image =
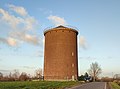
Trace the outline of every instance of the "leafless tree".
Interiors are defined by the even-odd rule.
[[[0,71],[0,81],[3,77],[3,75]]]
[[[18,70],[15,69],[12,75],[12,77],[16,80],[14,81],[18,80],[19,76],[20,75]]]
[[[119,80],[120,80],[120,74],[115,74],[114,77],[114,79]]]
[[[9,76],[9,78],[12,78],[12,73],[10,71]]]
[[[93,81],[95,81],[99,74],[101,74],[102,70],[100,66],[99,66],[97,62],[94,62],[96,63],[92,63],[90,66],[90,69],[88,70],[89,74],[93,77]]]
[[[19,80],[21,81],[25,81],[30,77],[26,74],[28,73],[22,72],[20,76],[19,75]]]
[[[10,81],[14,81],[15,80],[11,72],[10,72],[8,76],[9,80]]]
[[[41,68],[40,68],[36,70],[35,73],[37,78],[42,79],[42,76],[43,72]]]

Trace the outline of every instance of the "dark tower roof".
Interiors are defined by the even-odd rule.
[[[56,27],[54,28],[68,28],[66,27],[61,25]]]
[[[76,32],[78,35],[78,31],[76,29],[67,27],[60,25],[54,28],[47,29],[44,31],[44,35],[48,32],[58,30],[68,30]]]

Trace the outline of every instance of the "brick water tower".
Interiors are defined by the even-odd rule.
[[[54,28],[48,29],[44,32],[45,39],[44,56],[44,80],[53,81],[61,81],[68,80],[66,81],[73,80],[77,80],[78,74],[78,61],[77,44],[77,39],[78,31],[72,28],[70,28],[62,26],[59,26]]]

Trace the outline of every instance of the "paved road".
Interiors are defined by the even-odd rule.
[[[106,89],[106,83],[104,82],[91,82],[93,83],[89,83],[81,85],[71,88],[68,89]]]

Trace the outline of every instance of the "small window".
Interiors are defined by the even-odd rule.
[[[62,32],[64,32],[63,29]]]
[[[74,67],[74,64],[72,62],[72,67]]]
[[[72,52],[72,56],[74,56],[74,52]]]

